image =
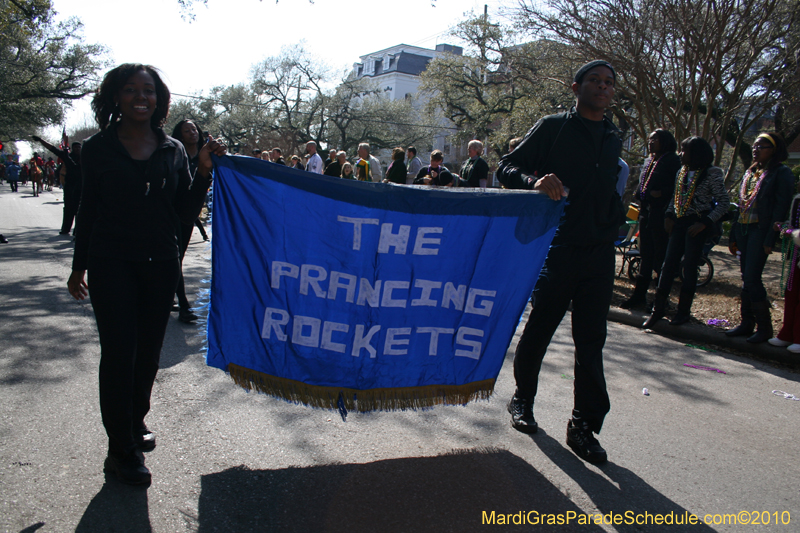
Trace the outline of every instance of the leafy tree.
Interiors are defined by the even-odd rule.
[[[0,138],[19,139],[40,128],[61,122],[65,105],[88,94],[95,88],[97,72],[105,66],[103,46],[85,44],[81,36],[82,25],[78,19],[71,18],[63,22],[54,22],[55,13],[49,0],[6,0],[0,2],[0,117]]]
[[[486,140],[498,156],[506,152],[509,139],[523,134],[542,116],[572,105],[574,98],[568,84],[572,62],[564,57],[563,46],[555,42],[542,40],[517,46],[517,34],[512,28],[492,23],[485,16],[471,18],[457,25],[451,34],[466,46],[464,55],[445,54],[432,60],[422,75],[421,91],[429,98],[426,107],[427,113],[449,119],[458,129],[457,142],[475,138]]]

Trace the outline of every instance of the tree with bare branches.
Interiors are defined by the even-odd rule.
[[[675,132],[677,139],[695,134],[717,142],[716,164],[720,163],[726,143],[732,145],[746,167],[751,159],[749,147],[745,141],[746,131],[759,119],[770,112],[777,100],[787,63],[793,63],[788,37],[799,14],[798,0],[549,0],[544,4],[530,0],[520,0],[515,13],[517,21],[526,27],[532,35],[544,35],[571,46],[576,57],[608,60],[618,69],[617,104],[612,111],[642,139],[656,127],[665,127]],[[729,177],[735,162],[733,157]]]

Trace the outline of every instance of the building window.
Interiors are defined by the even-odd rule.
[[[360,65],[358,68],[357,72],[357,76],[360,77],[363,75],[363,66]]]
[[[377,75],[381,74],[383,70],[383,60],[375,60],[374,65],[374,74]]]

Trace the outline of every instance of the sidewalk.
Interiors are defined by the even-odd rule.
[[[726,337],[724,330],[738,325],[740,317],[738,296],[741,284],[738,260],[727,251],[727,242],[723,241],[710,252],[709,257],[714,265],[714,276],[709,286],[697,288],[691,315],[696,319],[681,326],[671,326],[666,319],[659,322],[654,329],[655,333],[686,343],[711,345],[734,352],[738,355],[748,356],[785,365],[800,371],[800,356],[766,343],[754,344],[746,342],[746,337]],[[762,278],[770,300],[773,304],[772,315],[775,332],[781,327],[783,319],[783,295],[780,290],[782,271],[782,258],[779,247],[768,259]],[[640,328],[649,315],[641,310],[624,310],[617,306],[632,293],[633,283],[625,274],[615,277],[615,291],[608,317],[610,321]],[[727,320],[728,326],[717,326],[705,325],[710,318]],[[671,299],[673,307],[677,301],[678,287],[673,286]],[[620,271],[621,257],[618,252],[616,268]],[[651,287],[648,300],[652,299],[654,291]]]
[[[748,343],[745,337],[729,337],[717,329],[712,327],[689,323],[679,326],[673,326],[669,324],[669,320],[665,319],[658,322],[652,330],[656,333],[675,340],[687,343],[710,345],[733,351],[737,354],[749,356],[786,365],[796,370],[800,370],[800,355],[794,354],[783,348],[773,346],[766,342],[757,344]],[[640,328],[649,315],[644,312],[613,307],[609,310],[608,319],[611,321]]]

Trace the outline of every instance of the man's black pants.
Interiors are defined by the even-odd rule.
[[[555,246],[551,247],[533,293],[533,307],[516,351],[514,370],[518,395],[530,399],[535,398],[542,361],[552,337],[572,302],[572,329],[575,348],[574,415],[586,421],[594,433],[599,433],[610,406],[604,375],[602,353],[607,331],[607,316],[613,290],[615,255],[613,243],[592,246]]]
[[[135,447],[134,435],[144,427],[144,419],[150,408],[150,396],[159,365],[160,354],[180,270],[179,259],[151,262],[134,262],[106,258],[90,257],[87,282],[98,327],[101,349],[99,384],[101,414],[109,439],[109,449],[112,453],[121,454],[129,451]]]

